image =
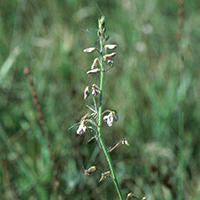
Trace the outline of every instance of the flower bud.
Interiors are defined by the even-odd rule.
[[[96,172],[97,167],[96,169],[96,166],[94,166],[90,167],[90,168],[85,170],[84,173],[86,175],[91,175],[95,170]]]
[[[84,49],[84,52],[87,53],[91,53],[95,51],[97,49],[95,47],[92,47]]]
[[[132,193],[128,193],[126,199],[127,200],[133,197],[133,194]]]
[[[115,49],[117,46],[118,45],[112,44],[108,44],[104,46],[105,50],[107,48],[111,50]]]
[[[127,138],[124,138],[121,142],[122,145],[126,145],[129,146],[129,144]]]
[[[114,53],[107,54],[103,56],[104,62],[107,58],[111,58],[115,56],[116,54],[116,52],[112,52]]]
[[[100,91],[99,87],[95,84],[93,84],[92,87],[92,94],[93,96],[97,96],[98,95]]]
[[[84,91],[84,100],[85,100],[89,97],[90,93],[89,90],[89,86],[86,86],[85,90]]]
[[[96,69],[89,70],[87,73],[87,74],[91,74],[95,73],[100,72],[100,69],[99,68],[95,68]]]
[[[93,70],[98,62],[98,58],[95,58],[91,66],[91,70],[92,68]]]
[[[114,61],[109,59],[108,61],[107,59],[107,64],[111,67],[115,66],[114,65]]]

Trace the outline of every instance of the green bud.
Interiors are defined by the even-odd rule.
[[[98,19],[98,22],[99,30],[103,30],[105,27],[105,16],[102,16],[102,17]]]

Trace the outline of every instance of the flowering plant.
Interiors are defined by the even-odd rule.
[[[109,177],[111,177],[117,191],[120,200],[124,199],[121,191],[111,159],[110,152],[114,150],[117,146],[121,145],[125,145],[129,146],[129,144],[126,137],[112,147],[111,148],[107,148],[104,141],[102,133],[102,128],[103,120],[110,128],[114,122],[118,120],[118,113],[114,110],[107,110],[103,111],[103,93],[104,77],[107,72],[112,68],[113,68],[114,64],[113,58],[116,56],[116,52],[107,52],[113,50],[118,46],[115,44],[106,44],[109,38],[105,33],[106,32],[105,23],[105,18],[103,15],[98,21],[98,30],[97,34],[99,38],[100,47],[99,49],[95,47],[91,47],[84,49],[84,52],[90,54],[96,52],[99,56],[94,59],[90,68],[87,72],[87,74],[99,74],[100,76],[99,86],[94,83],[91,85],[87,85],[84,90],[84,100],[87,100],[91,94],[93,101],[94,105],[90,106],[87,106],[91,112],[83,116],[80,121],[79,126],[76,132],[78,135],[82,135],[87,132],[88,129],[91,129],[94,134],[94,138],[96,139],[106,158],[109,167],[109,171],[103,172],[102,171],[99,183]],[[89,175],[99,169],[95,166],[93,166],[85,170],[85,175]],[[134,197],[129,194],[126,199]]]

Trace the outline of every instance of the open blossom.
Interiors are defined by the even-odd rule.
[[[89,96],[90,92],[89,91],[89,86],[86,86],[86,87],[84,91],[84,100],[86,100]]]
[[[113,113],[114,112],[110,112],[109,114],[104,116],[103,119],[107,124],[109,127],[112,126],[114,118]]]
[[[77,131],[75,132],[79,135],[81,135],[85,133],[87,129],[87,127],[85,125],[85,121],[84,120],[82,121],[81,122]]]
[[[104,116],[103,119],[107,124],[110,128],[111,125],[112,127],[113,121],[117,121],[118,120],[118,116],[116,111],[109,111],[109,114]]]

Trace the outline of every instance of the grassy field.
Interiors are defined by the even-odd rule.
[[[121,139],[126,136],[130,144],[130,147],[119,146],[111,155],[124,196],[131,191],[140,198],[146,196],[148,200],[200,200],[200,194],[200,57],[200,12],[200,4],[198,0],[185,1],[183,6],[178,0],[167,1],[149,0],[141,1],[137,0],[83,1],[73,0],[63,1],[43,0],[0,0],[0,200],[51,200],[56,199],[93,200],[118,199],[112,180],[107,179],[99,184],[100,171],[90,176],[84,176],[84,169],[94,165],[103,170],[108,169],[104,156],[94,140],[88,143],[90,136],[79,137],[76,133],[77,127],[68,128],[77,123],[86,111],[86,104],[83,100],[83,91],[88,81],[86,73],[94,57],[83,54],[84,48],[98,44],[97,29],[97,20],[102,14],[106,16],[107,32],[110,36],[110,42],[118,45],[114,69],[106,76],[105,85],[104,108],[110,107],[118,111],[119,121],[115,123],[112,129],[105,127],[103,133],[107,146],[111,146]],[[35,108],[27,75],[23,73],[25,66],[29,66],[45,122],[46,129],[42,126]],[[183,34],[177,39],[178,30]],[[50,139],[45,137],[47,131]],[[52,146],[49,152],[48,143]],[[184,10],[180,11],[181,6]]]

